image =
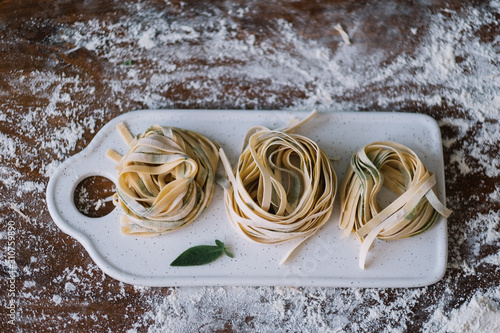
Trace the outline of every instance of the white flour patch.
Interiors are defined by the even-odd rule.
[[[496,253],[498,254],[493,254],[486,257],[481,260],[482,263],[485,263],[491,265],[500,266],[500,253]],[[499,268],[500,270],[500,267],[498,267]]]
[[[444,312],[442,305],[438,306],[430,320],[424,327],[425,332],[441,333],[454,332],[466,333],[487,332],[496,332],[500,331],[500,318],[499,320],[500,308],[499,302],[500,298],[500,289],[496,288],[492,288],[485,293],[479,292],[472,296],[469,302],[464,303],[460,308],[452,310],[447,316]]]
[[[0,157],[1,155],[4,159],[11,158],[9,159],[13,159],[18,156],[16,156],[16,149],[17,143],[16,145],[15,139],[11,138],[4,134],[0,132]]]
[[[62,300],[62,297],[59,295],[55,295],[52,297],[52,301],[57,305],[61,304]]]
[[[425,291],[425,288],[420,290],[409,290],[404,293],[405,297],[388,306],[382,306],[386,295],[384,291],[368,290],[363,291],[355,289],[350,292],[332,288],[318,289],[303,289],[272,287],[249,288],[237,287],[228,287],[224,288],[176,288],[169,296],[153,301],[153,310],[146,314],[146,320],[150,319],[155,323],[149,327],[148,332],[162,332],[174,327],[180,331],[197,331],[210,332],[224,329],[231,318],[242,317],[240,321],[231,323],[229,327],[236,331],[244,331],[253,330],[261,332],[294,331],[298,328],[302,331],[329,332],[341,332],[346,330],[359,331],[377,330],[392,332],[404,332],[408,328],[405,324],[400,325],[399,321],[406,318],[405,307],[414,306]],[[359,311],[358,316],[365,319],[353,321],[350,315],[353,311]],[[372,307],[363,307],[365,301],[376,302]],[[325,309],[326,304],[335,311]],[[352,291],[357,295],[353,298]],[[241,312],[244,308],[243,317]]]
[[[25,194],[30,193],[41,193],[45,191],[45,184],[39,182],[35,182],[30,180],[23,180],[24,177],[22,173],[13,168],[7,167],[0,167],[0,181],[6,186],[15,190],[16,196],[21,197]]]
[[[151,39],[154,38],[155,31],[152,29],[150,29],[143,33],[138,42],[139,46],[144,47],[142,48],[150,49],[156,46],[155,42]]]

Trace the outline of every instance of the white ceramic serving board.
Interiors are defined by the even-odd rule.
[[[260,245],[243,238],[234,230],[226,216],[222,188],[217,185],[211,204],[195,222],[172,233],[152,238],[127,236],[120,233],[120,208],[101,218],[90,218],[79,213],[73,202],[73,192],[78,183],[89,176],[100,175],[116,182],[117,176],[114,162],[104,156],[109,147],[124,154],[128,149],[114,126],[124,121],[135,136],[154,124],[179,127],[197,131],[220,143],[234,167],[238,157],[244,135],[249,128],[260,124],[272,129],[285,127],[293,117],[303,119],[310,112],[226,110],[140,110],[121,115],[104,126],[85,150],[63,162],[52,175],[47,190],[47,200],[50,213],[56,223],[63,231],[77,239],[86,249],[95,262],[110,276],[126,283],[147,286],[189,286],[212,285],[266,286],[399,287],[414,287],[432,284],[441,279],[445,272],[447,257],[447,232],[446,219],[441,217],[431,229],[421,235],[402,240],[387,242],[377,240],[369,254],[365,271],[358,267],[360,244],[353,236],[342,239],[338,224],[339,209],[337,193],[335,208],[331,218],[323,228],[299,248],[289,261],[280,266],[279,262],[290,247],[290,244],[272,245]],[[392,140],[407,146],[416,152],[430,171],[437,175],[435,190],[441,200],[445,202],[444,172],[440,132],[437,123],[426,115],[380,112],[318,113],[307,123],[297,129],[295,133],[311,137],[332,158],[340,158],[332,163],[341,184],[351,155],[364,145],[375,141]],[[231,248],[235,258],[222,257],[210,265],[188,267],[171,267],[170,263],[182,252],[192,246],[213,243],[217,238]],[[221,162],[218,169],[222,173]]]

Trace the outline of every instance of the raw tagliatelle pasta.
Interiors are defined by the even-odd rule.
[[[340,189],[340,228],[344,230],[343,238],[353,232],[357,238],[363,242],[360,253],[359,262],[360,267],[364,268],[368,251],[376,238],[383,240],[396,240],[420,234],[432,226],[439,214],[447,218],[452,213],[439,200],[432,189],[436,182],[435,176],[429,172],[415,153],[405,146],[394,142],[375,142],[365,146],[353,155],[345,178]],[[400,197],[381,210],[377,201],[377,196],[383,185]]]
[[[273,244],[296,240],[295,246],[286,254],[281,263],[285,262],[297,246],[314,234],[330,217],[335,199],[337,180],[335,172],[326,153],[314,142],[306,137],[291,133],[294,129],[315,114],[313,113],[302,121],[281,130],[271,130],[264,127],[251,128],[246,135],[235,173],[221,148],[221,159],[230,182],[223,184],[225,191],[225,206],[229,219],[238,232],[247,238],[258,243]]]
[[[114,200],[115,205],[121,207],[124,213],[121,219],[121,229],[123,233],[145,236],[151,236],[173,231],[195,220],[211,200],[214,188],[215,174],[219,159],[218,146],[199,133],[179,128],[154,125],[141,134],[134,138],[124,124],[120,123],[117,128],[129,147],[129,151],[123,156],[112,150],[108,150],[107,155],[117,162],[118,178]]]

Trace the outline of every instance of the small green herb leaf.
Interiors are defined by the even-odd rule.
[[[231,258],[234,258],[233,254],[228,251],[229,248],[227,247],[225,247],[224,243],[220,242],[222,241],[217,240],[215,241],[218,247],[221,248],[226,255]]]
[[[227,255],[232,258],[233,256],[228,252],[224,244],[220,241],[216,239],[216,246],[210,245],[201,245],[192,247],[188,249],[179,255],[170,265],[173,266],[194,266],[207,264],[212,262],[219,258],[224,252]]]
[[[227,248],[228,250],[227,246],[225,249],[224,247],[224,252],[228,257],[233,258],[234,258],[233,254],[229,252],[228,252]]]
[[[125,61],[120,65],[125,66],[130,66],[134,63],[133,62],[132,60],[127,60]]]

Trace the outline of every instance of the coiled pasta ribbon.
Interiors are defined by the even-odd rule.
[[[451,213],[439,200],[432,189],[436,182],[435,176],[429,172],[415,153],[410,149],[400,144],[392,142],[375,142],[365,146],[353,155],[345,178],[340,189],[340,201],[341,211],[339,225],[344,230],[343,237],[347,236],[352,232],[363,242],[360,253],[359,266],[364,269],[368,251],[376,238],[384,240],[396,240],[420,234],[430,228],[436,220],[439,214],[447,218]],[[400,196],[381,211],[377,201],[377,196],[383,185]]]
[[[121,220],[121,229],[123,233],[146,236],[151,236],[173,231],[188,224],[197,218],[206,206],[210,203],[214,189],[215,173],[218,163],[218,146],[199,133],[179,128],[154,125],[141,134],[134,138],[124,124],[120,123],[117,128],[131,149],[123,156],[111,150],[106,154],[117,162],[118,177],[116,194],[114,196],[115,205],[121,207],[124,213]]]
[[[315,114],[314,111],[308,118],[282,130],[271,130],[264,127],[257,127],[249,130],[246,135],[235,173],[221,148],[220,153],[221,159],[229,180],[225,185],[225,206],[229,219],[238,232],[245,237],[258,243],[273,244],[296,240],[295,246],[286,254],[281,263],[285,262],[297,247],[316,232],[330,217],[334,202],[337,185],[336,174],[325,152],[313,141],[303,136],[290,133],[297,127]]]

